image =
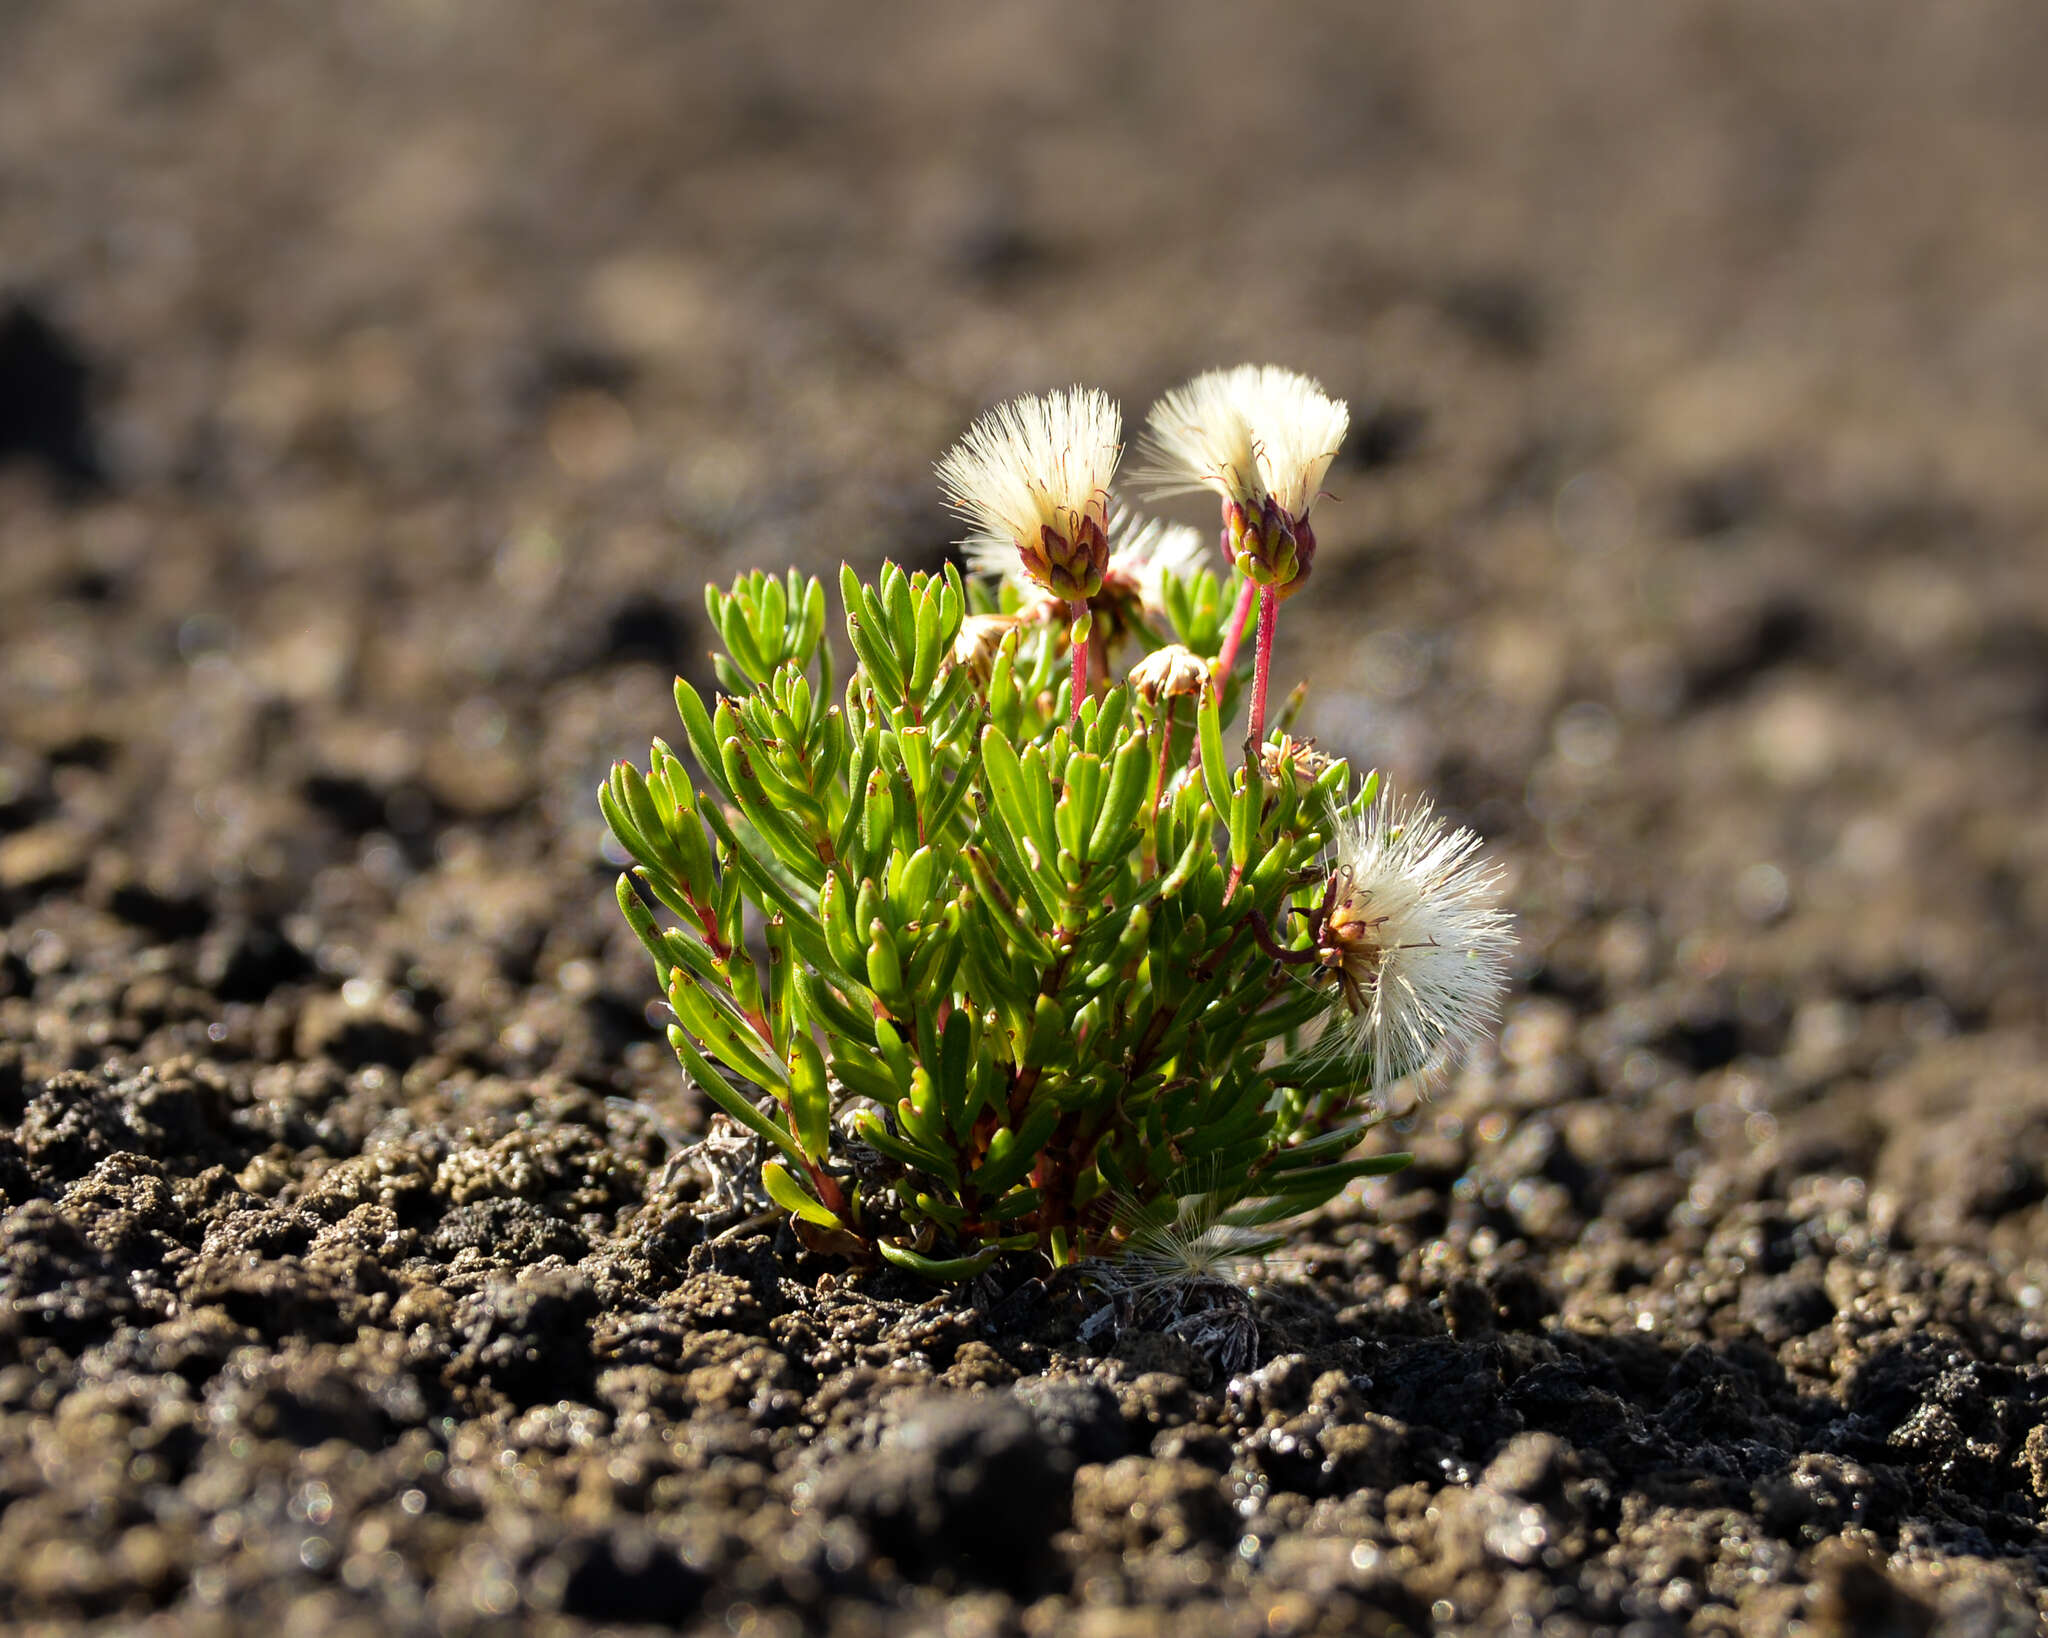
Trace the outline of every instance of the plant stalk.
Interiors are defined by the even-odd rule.
[[[1072,657],[1072,683],[1071,720],[1077,731],[1080,723],[1081,707],[1088,686],[1088,659],[1089,639],[1085,638],[1070,642]],[[1076,600],[1069,603],[1070,618],[1077,624],[1089,616],[1086,601]]]
[[[1277,617],[1277,594],[1272,586],[1260,588],[1258,622],[1255,653],[1255,671],[1248,726],[1251,754],[1256,755],[1263,744],[1271,660],[1271,652]]]

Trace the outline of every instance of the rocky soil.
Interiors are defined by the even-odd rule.
[[[0,1612],[26,1631],[404,1633],[663,1628],[742,1634],[2030,1634],[2048,1605],[2048,1018],[2048,393],[2048,24],[2027,1],[1356,6],[590,5],[78,6],[0,5]],[[758,564],[940,560],[949,538],[928,463],[986,402],[1083,376],[1137,408],[1192,369],[1254,356],[1311,369],[1356,406],[1316,576],[1281,628],[1282,666],[1314,678],[1310,732],[1441,796],[1510,863],[1524,954],[1500,1043],[1394,1134],[1419,1163],[1327,1213],[1206,1328],[1113,1310],[1078,1281],[944,1293],[803,1254],[774,1222],[699,1210],[707,1180],[673,1154],[704,1122],[647,1019],[652,979],[612,905],[594,784],[668,725],[672,673],[703,677],[701,583]]]

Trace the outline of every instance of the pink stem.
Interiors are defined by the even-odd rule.
[[[1088,686],[1088,655],[1089,641],[1071,642],[1072,656],[1072,684],[1071,719],[1077,729],[1080,721],[1081,707]],[[1079,621],[1088,613],[1086,601],[1073,601],[1068,607],[1072,620]]]
[[[1238,597],[1222,649],[1215,662],[1215,676],[1219,688],[1231,676],[1251,610],[1256,588],[1252,580],[1241,579]]]
[[[1253,691],[1250,708],[1249,734],[1254,755],[1263,744],[1272,646],[1277,617],[1277,598],[1273,588],[1265,587],[1260,590]]]

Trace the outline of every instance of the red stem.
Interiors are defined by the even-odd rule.
[[[1259,614],[1255,654],[1255,671],[1249,721],[1249,736],[1254,755],[1263,744],[1272,646],[1277,616],[1277,598],[1272,587],[1262,587],[1259,598]]]
[[[1088,655],[1089,641],[1071,642],[1072,656],[1072,688],[1071,715],[1074,726],[1078,729],[1082,702],[1086,694],[1088,683]],[[1088,611],[1086,601],[1074,601],[1069,604],[1070,617],[1077,622],[1085,617]]]
[[[834,1177],[806,1157],[802,1163],[822,1204],[835,1213],[844,1214],[847,1208],[847,1200]]]
[[[723,941],[715,909],[704,904],[692,894],[687,894],[688,901],[698,916],[703,928],[707,945],[718,964],[729,963],[734,949]],[[759,1009],[740,1007],[741,1013],[763,1042],[774,1048],[773,1036],[767,1018]]]
[[[1214,675],[1220,689],[1233,670],[1251,610],[1256,587],[1249,578],[1240,579],[1238,596],[1222,649],[1214,663]]]

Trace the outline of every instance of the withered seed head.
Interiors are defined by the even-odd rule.
[[[1311,784],[1331,766],[1334,759],[1316,750],[1313,740],[1296,740],[1284,733],[1260,748],[1261,774],[1268,784],[1279,784],[1284,772],[1290,772],[1301,785]]]
[[[1161,701],[1186,696],[1198,696],[1210,680],[1209,664],[1185,646],[1177,643],[1167,645],[1146,656],[1130,669],[1128,676],[1131,687],[1148,706],[1156,707]]]
[[[967,616],[963,619],[953,645],[952,660],[954,665],[966,668],[978,687],[986,687],[997,654],[1006,635],[1024,622],[1019,615],[987,614]]]

